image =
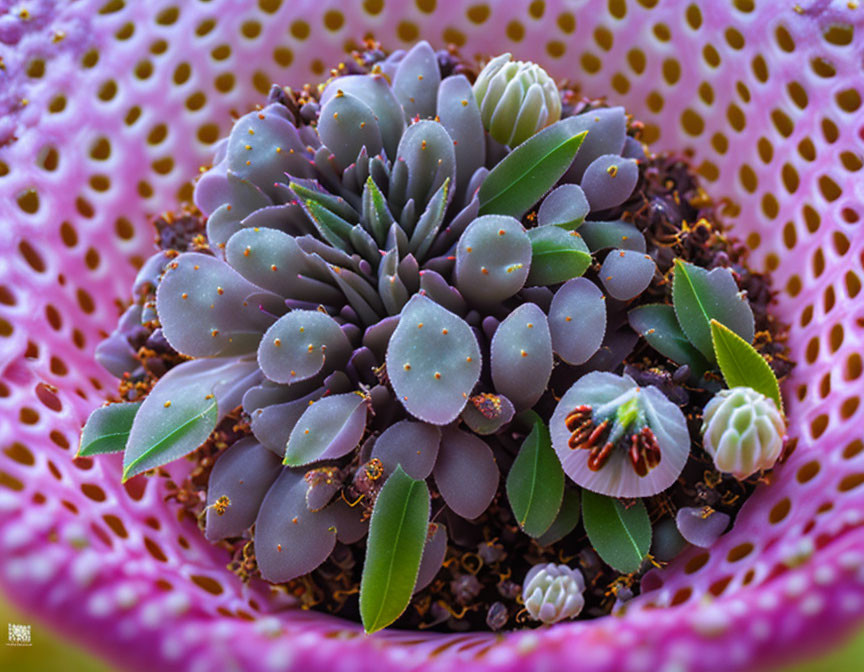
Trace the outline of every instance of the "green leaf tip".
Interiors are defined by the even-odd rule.
[[[76,457],[88,457],[101,454],[120,452],[124,449],[135,417],[142,402],[125,402],[109,404],[96,409],[91,413],[82,430]]]
[[[535,413],[531,412],[526,418],[532,420],[532,429],[524,441],[507,477],[506,484],[506,491],[511,508],[522,530],[534,538],[542,536],[554,522],[560,510],[564,491],[564,472],[552,446],[549,431],[542,419]]]
[[[427,536],[430,510],[430,495],[425,481],[412,479],[398,465],[385,483],[375,502],[370,522],[366,554],[362,575],[359,601],[361,620],[366,633],[371,634],[385,628],[398,619],[408,606],[415,586]]]
[[[582,515],[586,532],[591,543],[603,561],[618,571],[627,574],[638,571],[651,546],[652,529],[644,503],[640,500],[625,506],[620,500],[582,489]]]
[[[729,388],[740,387],[749,387],[774,401],[779,411],[783,413],[784,409],[778,381],[768,362],[748,343],[730,329],[716,320],[712,319],[710,325],[713,346],[720,369]]]

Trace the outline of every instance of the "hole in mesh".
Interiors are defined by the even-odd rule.
[[[173,6],[165,9],[158,13],[156,17],[156,23],[160,25],[167,26],[174,24],[178,20],[180,12],[179,7]]]
[[[231,49],[230,45],[224,44],[216,47],[211,51],[211,55],[215,60],[219,61],[226,60],[231,54]]]
[[[147,59],[138,62],[133,70],[135,77],[141,80],[147,80],[153,73],[153,64]]]
[[[834,143],[839,137],[839,130],[835,123],[827,117],[822,119],[822,123],[821,123],[823,135],[828,143]]]
[[[67,102],[66,96],[62,94],[58,94],[49,101],[48,107],[49,113],[56,114],[61,112],[65,109]]]
[[[136,501],[143,499],[147,486],[147,480],[143,477],[136,478],[132,478],[124,483],[123,486],[130,498]]]
[[[90,155],[92,159],[103,161],[108,159],[111,154],[111,144],[107,137],[100,137],[95,141],[90,150]]]
[[[62,433],[57,430],[53,430],[50,434],[49,437],[53,443],[62,449],[68,450],[70,446],[69,442],[66,437]]]
[[[104,102],[108,102],[114,98],[118,89],[116,82],[113,80],[106,80],[99,88],[97,92],[97,97]]]
[[[798,145],[798,153],[806,160],[811,162],[816,159],[816,150],[814,144],[810,138],[803,138]]]
[[[810,426],[811,434],[814,439],[817,439],[821,437],[827,429],[828,425],[828,416],[825,414],[821,414],[812,421]]]
[[[724,33],[725,38],[730,47],[736,50],[742,49],[745,45],[745,38],[739,31],[734,28],[730,27]]]
[[[8,287],[4,285],[0,285],[0,303],[5,305],[12,306],[16,305],[17,303],[15,296],[12,292]]]
[[[40,418],[39,413],[34,409],[26,406],[20,409],[19,416],[20,421],[24,424],[30,425],[34,425],[38,423]]]
[[[823,36],[826,41],[837,46],[845,46],[852,43],[854,33],[854,29],[852,25],[844,24],[834,24],[829,27],[823,32]]]
[[[801,279],[798,275],[792,275],[788,280],[786,286],[786,292],[793,298],[797,296],[801,291],[803,287]]]
[[[602,50],[607,51],[611,50],[613,43],[613,35],[609,30],[601,26],[601,27],[596,28],[593,34],[594,39],[597,44]]]
[[[202,108],[206,103],[206,95],[202,92],[198,91],[189,96],[186,100],[185,104],[187,108],[191,111],[195,111]]]
[[[103,542],[109,548],[113,547],[113,541],[111,538],[103,528],[94,522],[91,522],[91,529],[99,540]]]
[[[35,463],[35,459],[33,454],[29,448],[18,442],[14,442],[3,450],[3,453],[12,460],[24,466],[33,466]]]
[[[50,145],[42,148],[39,153],[36,160],[37,165],[44,170],[51,172],[55,171],[57,169],[59,162],[59,155],[56,149]]]
[[[861,95],[855,88],[850,88],[845,90],[838,92],[835,97],[838,105],[843,111],[851,113],[859,109],[861,105]]]
[[[832,62],[820,57],[816,57],[811,60],[811,68],[813,69],[814,73],[823,78],[833,78],[836,74],[836,69]]]
[[[21,491],[24,489],[24,485],[21,481],[9,474],[1,470],[0,471],[0,487],[6,488],[15,491]]]
[[[860,399],[857,397],[850,397],[845,400],[841,406],[840,411],[841,419],[846,420],[854,416],[858,409],[860,404]]]
[[[689,586],[685,586],[676,591],[672,598],[670,602],[670,606],[676,606],[684,603],[688,601],[692,595],[692,590]]]
[[[127,529],[121,519],[112,514],[104,514],[102,517],[107,526],[119,537],[124,539],[128,537]]]
[[[852,459],[864,451],[864,441],[861,439],[856,439],[849,443],[844,449],[842,454],[844,459]]]
[[[602,66],[602,61],[595,55],[586,51],[581,55],[581,64],[583,69],[590,74],[594,74],[600,70]]]
[[[740,132],[746,127],[746,118],[743,111],[740,107],[733,103],[728,106],[727,111],[727,120],[734,130]]]
[[[701,99],[708,105],[712,105],[714,101],[714,92],[712,86],[707,82],[702,82],[698,88],[698,93]]]
[[[725,591],[729,585],[733,577],[732,576],[728,576],[714,581],[709,587],[709,593],[717,597],[721,596]]]
[[[207,35],[214,29],[216,25],[216,21],[211,18],[202,20],[195,28],[195,33],[198,37],[202,37]]]
[[[820,382],[819,389],[819,396],[824,399],[830,394],[831,388],[831,375],[829,371],[828,373],[824,374]]]
[[[769,140],[761,136],[757,142],[757,150],[761,159],[765,164],[770,163],[773,158],[773,146]]]
[[[135,25],[130,22],[125,24],[119,29],[115,33],[115,38],[120,41],[124,41],[130,39],[134,35],[135,29]]]
[[[822,175],[818,181],[820,191],[825,199],[830,202],[837,200],[842,195],[842,191],[838,184],[833,179],[827,175]]]
[[[155,41],[150,47],[150,52],[155,55],[158,55],[166,52],[168,47],[168,43],[164,40],[160,39]]]
[[[795,43],[788,31],[783,25],[779,25],[774,33],[779,47],[784,51],[791,54],[795,49]]]
[[[784,163],[782,170],[782,177],[785,189],[791,194],[794,194],[797,190],[800,183],[800,179],[798,174],[794,167],[788,163]]]
[[[60,330],[62,326],[62,318],[58,309],[50,303],[46,307],[46,318],[53,329]]]
[[[825,269],[825,262],[824,253],[820,247],[815,252],[813,256],[813,271],[814,277],[819,278]]]
[[[707,564],[710,558],[710,553],[706,551],[698,554],[689,560],[686,564],[684,570],[686,574],[694,574]]]
[[[557,19],[557,24],[560,30],[566,34],[570,34],[574,32],[576,27],[576,21],[574,15],[570,12],[565,12],[560,13]]]
[[[831,353],[836,352],[842,345],[844,338],[844,331],[841,324],[835,324],[830,331],[830,336],[829,345]]]
[[[50,410],[56,412],[60,412],[62,409],[62,404],[56,393],[56,388],[45,383],[39,383],[35,388],[36,396],[43,405]]]
[[[21,210],[28,214],[34,214],[39,210],[40,204],[40,200],[37,191],[31,188],[20,193],[17,198],[17,203]]]
[[[821,469],[821,465],[818,461],[814,460],[809,462],[808,462],[798,469],[796,477],[799,483],[805,483],[813,479],[818,474]]]
[[[47,466],[52,476],[58,481],[62,481],[62,474],[52,460],[47,460]]]
[[[188,62],[183,62],[176,67],[173,74],[173,80],[176,85],[181,85],[187,81],[191,75],[191,67]]]
[[[95,502],[102,502],[106,500],[106,495],[103,489],[97,485],[85,483],[81,485],[81,489],[84,495]]]
[[[147,551],[153,558],[160,562],[167,562],[168,560],[162,549],[155,541],[145,535],[143,539]]]
[[[716,68],[720,65],[721,61],[719,53],[712,45],[708,44],[703,49],[703,58],[709,66]]]
[[[77,515],[79,512],[77,506],[73,503],[67,500],[61,500],[61,504],[68,510],[72,513]]]
[[[664,23],[658,23],[654,25],[653,30],[655,36],[659,41],[664,42],[669,42],[671,39],[671,32],[668,26]]]
[[[451,27],[443,29],[442,36],[445,42],[445,43],[454,45],[458,47],[464,46],[467,40],[463,32]]]
[[[864,165],[860,156],[852,152],[845,151],[840,154],[841,162],[846,170],[853,172],[860,170]]]
[[[99,192],[105,192],[109,190],[111,185],[110,179],[106,175],[96,174],[91,176],[90,180],[89,180],[91,188]]]
[[[788,497],[785,497],[775,504],[769,513],[769,522],[772,524],[777,524],[783,521],[788,515],[791,509],[791,503]]]
[[[202,575],[191,575],[190,578],[196,585],[212,595],[218,595],[222,594],[224,589],[220,583],[213,578]]]
[[[784,245],[789,249],[794,248],[797,243],[797,235],[794,223],[790,221],[785,224],[783,231],[783,237]]]
[[[698,30],[702,24],[702,14],[699,6],[695,4],[690,4],[686,10],[685,15],[688,25],[694,30]]]
[[[713,148],[720,154],[725,154],[728,150],[728,140],[724,134],[718,132],[713,135],[711,139],[711,143]]]
[[[844,379],[848,381],[856,380],[862,376],[862,358],[859,353],[855,352],[848,357],[844,374]]]
[[[736,562],[746,557],[754,550],[754,544],[747,542],[737,545],[729,551],[727,555],[727,562],[732,563]]]
[[[132,126],[140,118],[141,114],[141,108],[138,106],[134,106],[129,109],[125,118],[124,119],[124,123],[128,126]]]
[[[804,204],[802,210],[807,228],[810,233],[814,233],[819,229],[821,218],[817,211],[813,207],[808,204]]]
[[[838,491],[843,492],[847,492],[860,486],[864,481],[864,473],[857,473],[848,475],[842,479],[838,485]]]
[[[743,187],[750,193],[754,193],[758,187],[758,181],[754,170],[749,165],[745,164],[741,166],[739,173],[739,177]]]

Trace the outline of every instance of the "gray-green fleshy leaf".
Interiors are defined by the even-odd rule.
[[[437,425],[444,425],[453,421],[462,410],[480,375],[481,367],[481,354],[475,336],[466,322],[427,297],[417,294],[403,308],[399,322],[389,341],[386,356],[387,371],[396,396],[410,414],[419,419]]]
[[[339,165],[344,169],[355,162],[360,151],[364,146],[370,155],[377,155],[383,147],[383,142],[377,119],[372,109],[358,98],[350,94],[337,92],[321,109],[317,129],[322,142],[334,155]]]
[[[328,558],[336,543],[338,518],[334,513],[341,500],[317,512],[309,511],[306,502],[307,485],[301,473],[284,468],[265,496],[255,521],[255,553],[258,566],[264,579],[273,583],[282,583],[312,571]]]
[[[185,362],[172,369],[159,380],[141,405],[132,425],[124,453],[123,476],[124,481],[139,473],[158,467],[184,456],[199,447],[206,440],[222,418],[239,404],[245,391],[260,379],[255,360],[219,359],[200,359]]]
[[[455,75],[443,79],[439,88],[437,104],[437,115],[441,123],[454,140],[456,160],[458,168],[457,175],[456,194],[459,199],[464,195],[471,177],[477,169],[484,165],[486,149],[484,128],[478,107],[470,84],[464,75]]]
[[[509,399],[517,410],[522,410],[532,407],[543,395],[552,372],[554,362],[551,337],[546,316],[536,304],[524,303],[510,313],[497,328],[492,338],[490,349],[490,363],[491,375],[495,390]]]
[[[531,265],[526,284],[530,286],[558,284],[582,275],[590,266],[592,259],[589,249],[578,232],[566,230],[557,226],[543,226],[527,231],[531,241],[532,251]]]
[[[625,507],[619,500],[582,489],[582,513],[584,525],[590,542],[603,561],[619,572],[627,574],[637,571],[650,548],[652,535],[651,524],[644,504],[640,499]]]
[[[435,52],[427,42],[421,41],[414,46],[405,56],[398,65],[393,80],[392,89],[404,109],[406,119],[410,121],[416,116],[423,118],[430,118],[435,115],[438,90],[440,79],[440,70]]]
[[[607,254],[599,272],[599,276],[604,287],[610,296],[621,301],[628,301],[637,297],[648,287],[652,280],[656,271],[656,265],[652,258],[647,254],[624,249],[614,249]]]
[[[555,294],[550,307],[548,320],[554,352],[567,363],[575,365],[584,363],[599,350],[606,332],[606,309],[605,298],[596,284],[585,278],[575,278],[566,282]]]
[[[273,316],[284,312],[284,302],[281,298],[250,283],[227,264],[213,256],[197,253],[184,253],[171,262],[159,285],[156,304],[164,336],[179,353],[194,357],[223,357],[253,352],[257,348],[261,335],[274,320]]]
[[[579,231],[592,253],[611,248],[626,249],[644,253],[646,249],[646,244],[644,236],[635,226],[630,223],[616,220],[617,221],[584,221]]]
[[[711,335],[710,320],[715,319],[740,336],[746,341],[752,343],[755,333],[753,312],[745,296],[739,291],[730,269],[716,268],[710,271],[686,262],[676,259],[673,282],[673,304],[678,322],[690,341],[713,365],[716,361]]]
[[[264,375],[274,382],[291,384],[311,378],[319,374],[335,370],[346,363],[352,351],[351,344],[337,322],[331,316],[316,310],[294,310],[282,317],[269,328],[261,340],[258,350],[258,362]]]
[[[247,437],[236,442],[220,455],[213,467],[208,481],[205,536],[211,541],[239,536],[253,524],[265,495],[281,471],[279,458],[252,438]],[[222,507],[214,506],[221,498],[225,498]]]
[[[720,369],[729,388],[740,387],[749,387],[773,400],[779,410],[783,413],[783,405],[778,382],[776,377],[767,361],[747,342],[727,327],[716,320],[711,320],[712,342]]]
[[[390,202],[403,207],[412,198],[418,211],[423,210],[430,199],[449,178],[451,184],[455,181],[456,167],[455,151],[452,140],[442,125],[430,120],[423,120],[412,125],[406,130],[399,144],[391,182]],[[398,168],[403,165],[407,172],[403,199],[393,200],[401,189],[397,189],[397,174],[402,171]]]
[[[632,328],[644,338],[653,349],[680,365],[688,365],[693,375],[698,378],[709,368],[708,362],[696,348],[690,343],[677,321],[673,307],[666,304],[645,304],[632,309],[628,314],[628,319]]]
[[[595,159],[587,168],[580,182],[593,212],[606,210],[624,203],[631,195],[639,178],[639,173],[636,160],[624,158],[615,154],[606,154]]]
[[[135,416],[141,406],[141,402],[127,402],[125,403],[115,403],[95,409],[90,415],[83,428],[77,455],[81,457],[110,453],[120,452],[124,450]]]
[[[559,541],[571,533],[576,527],[580,518],[581,508],[579,491],[568,487],[564,492],[560,510],[552,524],[536,541],[541,546],[549,546]]]
[[[391,425],[377,438],[370,456],[381,460],[386,473],[392,473],[399,466],[412,478],[425,479],[431,474],[437,458],[441,439],[441,432],[439,426],[408,420],[403,420]]]
[[[475,435],[452,427],[442,430],[442,440],[438,458],[433,473],[436,485],[447,505],[458,515],[467,519],[475,519],[485,511],[495,496],[500,478],[500,474],[493,454],[487,443]]]
[[[539,227],[550,226],[556,226],[570,231],[574,230],[580,226],[590,211],[590,207],[584,192],[578,184],[563,184],[550,192],[544,199],[537,213],[537,223]]]
[[[532,412],[533,426],[531,431],[525,439],[512,465],[506,480],[506,491],[511,508],[521,529],[530,536],[537,538],[544,534],[551,526],[558,514],[562,503],[564,488],[564,474],[559,461],[552,447],[548,429],[538,415]]]
[[[360,588],[360,613],[365,632],[370,633],[383,629],[398,619],[407,607],[414,591],[426,542],[430,507],[430,497],[425,481],[411,479],[398,467],[384,484],[376,500],[371,518]]]
[[[571,165],[585,137],[585,132],[573,131],[573,125],[570,118],[558,122],[544,129],[517,147],[491,170],[479,191],[480,213],[508,215],[519,218],[532,207],[554,186]]]
[[[524,285],[530,271],[532,250],[530,239],[519,221],[512,217],[500,215],[485,215],[474,220],[466,229],[460,238],[456,250],[456,262],[455,271],[456,285],[462,295],[471,303],[486,306],[499,303],[517,293]]]
[[[350,392],[325,397],[309,405],[292,430],[286,449],[284,463],[289,466],[299,466],[326,459],[336,459],[348,453],[358,445],[365,431],[367,411],[366,399],[358,393]]]

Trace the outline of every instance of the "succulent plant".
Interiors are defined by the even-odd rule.
[[[580,613],[584,605],[583,591],[585,590],[585,583],[581,572],[563,564],[548,563],[533,566],[524,579],[522,592],[525,608],[532,619],[548,624],[575,617]]]
[[[785,421],[773,400],[749,387],[736,387],[718,392],[704,409],[702,431],[704,449],[713,459],[718,470],[732,475],[739,479],[745,479],[760,470],[772,468],[784,449]]]
[[[540,66],[530,62],[513,62],[509,53],[493,58],[479,74],[473,86],[473,92],[480,110],[484,126],[495,140],[511,147],[517,146],[541,129],[558,121],[561,116],[561,100],[556,84]]]

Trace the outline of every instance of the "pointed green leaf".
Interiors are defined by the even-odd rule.
[[[637,571],[650,548],[652,535],[652,529],[644,503],[638,500],[626,507],[619,500],[583,489],[582,494],[582,512],[584,524],[589,540],[603,561],[619,572],[628,574]]]
[[[654,350],[680,365],[688,365],[693,375],[698,378],[711,366],[703,356],[690,342],[682,330],[676,318],[674,309],[671,305],[659,304],[646,304],[633,309],[628,314],[629,323],[633,329],[643,337]]]
[[[352,225],[328,209],[313,200],[307,200],[304,204],[306,210],[320,234],[330,244],[338,249],[350,254],[354,252],[353,246],[349,242],[352,229]]]
[[[254,360],[240,359],[203,358],[184,362],[175,367],[159,380],[144,400],[134,419],[124,451],[123,476],[124,481],[139,473],[162,466],[191,452],[204,443],[223,417],[240,404],[243,394],[256,379],[258,365]]]
[[[774,400],[779,410],[783,412],[783,404],[777,379],[768,362],[749,344],[727,327],[716,320],[711,320],[711,333],[717,360],[728,387],[749,387]]]
[[[387,201],[381,192],[376,182],[370,174],[366,181],[362,197],[363,224],[371,233],[379,245],[383,245],[386,240],[388,232],[395,221],[387,205]]]
[[[535,540],[541,546],[549,546],[563,539],[575,529],[579,521],[581,510],[579,489],[567,488],[564,493],[560,509],[550,528]]]
[[[582,276],[591,264],[592,258],[587,246],[578,232],[566,230],[557,226],[545,226],[529,230],[528,234],[532,247],[532,256],[529,275],[526,282],[528,286],[559,284],[573,278]]]
[[[480,202],[480,214],[502,214],[520,218],[550,190],[570,167],[587,132],[574,132],[574,117],[555,123],[533,136],[517,147],[492,169],[480,189],[478,195]]]
[[[507,496],[514,514],[521,528],[532,537],[539,537],[547,531],[557,516],[561,506],[564,488],[564,472],[551,444],[550,434],[545,424],[537,414],[532,412],[533,428],[525,439],[507,477],[506,486]]]
[[[746,297],[739,291],[730,269],[716,268],[710,271],[676,258],[673,282],[673,305],[679,324],[689,340],[713,365],[716,361],[711,337],[710,320],[715,319],[728,327],[748,342],[752,342],[755,333],[753,312]]]
[[[373,633],[386,627],[399,618],[409,604],[417,578],[426,540],[430,508],[430,498],[426,482],[408,477],[400,465],[385,483],[375,502],[370,523],[366,554],[361,581],[359,605],[362,623],[366,632]]]
[[[123,451],[136,414],[142,402],[129,402],[127,403],[115,403],[95,409],[89,417],[82,431],[79,448],[77,455],[82,457]]]
[[[353,224],[358,221],[357,213],[345,200],[340,197],[327,193],[321,191],[317,189],[309,188],[295,181],[289,184],[289,188],[302,200],[315,202]]]

